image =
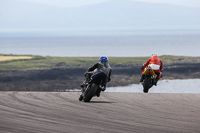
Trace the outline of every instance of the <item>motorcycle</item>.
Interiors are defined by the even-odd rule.
[[[82,100],[85,102],[90,102],[91,99],[95,96],[99,97],[100,96],[100,92],[105,90],[105,87],[102,87],[100,83],[101,83],[101,81],[91,80],[93,81],[85,84],[84,82],[84,85],[81,91],[82,91],[82,94],[80,96],[79,101],[83,101]],[[91,72],[88,72],[86,73],[91,75]]]
[[[148,67],[146,67],[143,73],[145,76],[145,77],[142,83],[143,87],[143,91],[144,93],[148,93],[149,89],[154,85],[155,81],[155,80],[157,76],[154,71],[149,65]]]

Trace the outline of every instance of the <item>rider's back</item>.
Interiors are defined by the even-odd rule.
[[[156,56],[152,56],[154,57],[149,58],[145,64],[143,65],[148,66],[149,66],[156,72],[160,73],[160,72],[163,68],[163,64],[161,59]]]

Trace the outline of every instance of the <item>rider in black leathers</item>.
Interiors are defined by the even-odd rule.
[[[101,88],[102,91],[105,91],[106,87],[106,83],[110,81],[112,79],[110,78],[112,69],[109,64],[108,62],[108,58],[106,56],[102,56],[101,58],[100,56],[99,62],[93,65],[92,67],[88,68],[87,72],[85,73],[85,80],[81,86],[83,90],[85,84],[86,85],[87,85],[93,82],[98,83],[100,88]],[[99,91],[97,94],[98,98],[100,94],[100,93]],[[91,73],[87,73],[88,72],[93,72]]]

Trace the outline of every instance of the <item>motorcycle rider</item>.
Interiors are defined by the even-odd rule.
[[[145,77],[144,73],[143,75],[145,69],[143,68],[147,68],[145,67],[150,66],[154,71],[157,76],[155,80],[154,85],[157,85],[158,80],[162,77],[163,65],[163,63],[161,59],[159,58],[158,58],[157,54],[153,53],[155,54],[152,54],[151,58],[148,59],[146,63],[145,62],[141,68],[142,70],[142,75],[140,81],[138,82],[143,82],[143,81]]]
[[[100,95],[101,90],[104,91],[105,91],[106,87],[106,83],[110,81],[112,79],[110,78],[112,69],[109,64],[108,61],[108,57],[104,56],[102,56],[99,58],[99,62],[93,65],[92,67],[88,68],[87,72],[83,75],[85,75],[85,80],[81,86],[81,87],[83,91],[84,86],[86,85],[86,86],[91,83],[95,81],[100,83],[99,87],[102,89],[98,92],[97,93],[97,97],[101,96]],[[88,72],[92,72],[93,73],[88,73]]]

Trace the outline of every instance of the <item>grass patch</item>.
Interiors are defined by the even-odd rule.
[[[45,69],[59,67],[66,67],[66,66],[75,68],[76,67],[81,67],[91,65],[99,61],[99,57],[53,57],[49,56],[43,57],[43,56],[23,55],[1,55],[0,53],[0,69],[1,71],[8,70],[15,70],[34,69]],[[148,57],[109,57],[109,64],[112,66],[118,64],[133,64],[135,63],[142,64],[147,61]],[[178,56],[164,55],[159,57],[163,60],[164,64],[173,63],[185,63],[189,62],[191,63],[200,62],[200,57],[194,57]]]

